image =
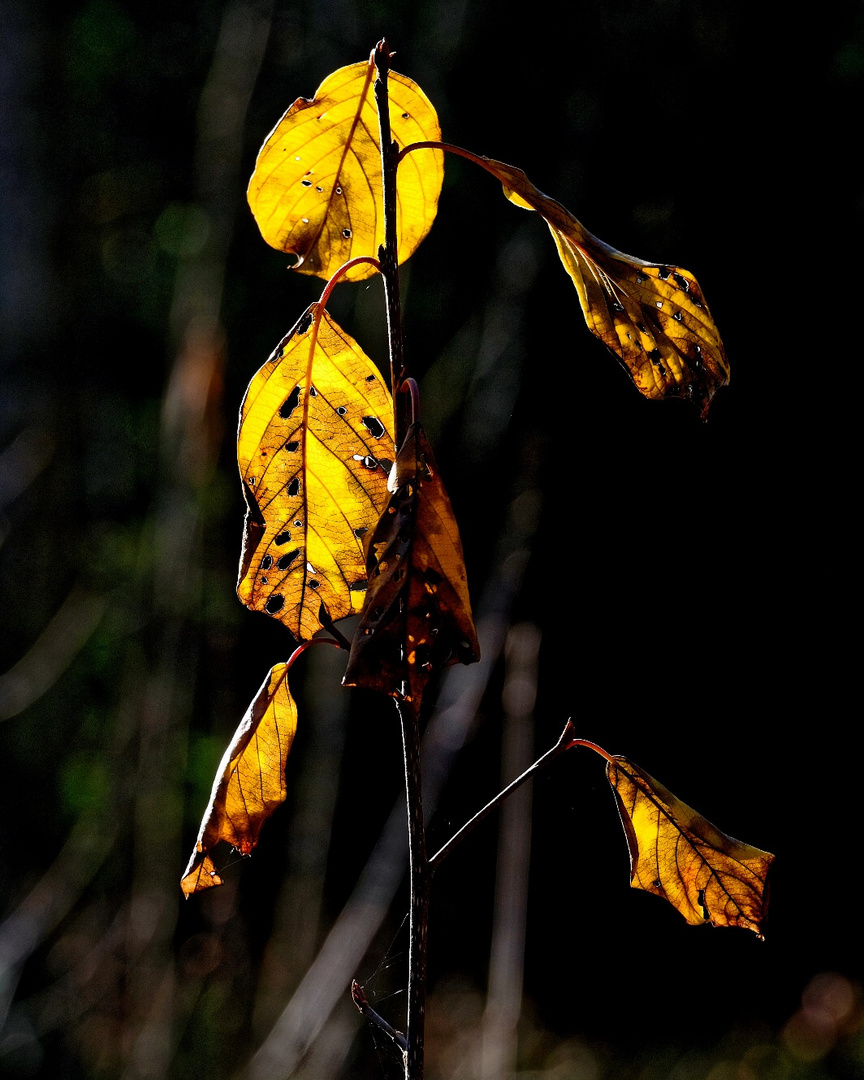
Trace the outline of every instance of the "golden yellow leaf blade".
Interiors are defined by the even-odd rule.
[[[285,113],[261,148],[248,189],[248,201],[264,238],[273,247],[297,256],[296,270],[329,279],[342,264],[357,256],[376,256],[384,238],[383,204],[378,116],[373,94],[374,66],[363,62],[339,69],[324,80],[312,99],[299,98]],[[414,152],[400,165],[397,184],[398,207],[397,214],[398,257],[400,264],[411,255],[428,232],[435,216],[443,179],[443,153],[433,148]],[[417,84],[400,73],[389,72],[391,136],[400,148],[416,141],[441,141],[440,127],[434,107]],[[363,280],[376,271],[370,264],[360,264],[346,273],[347,280]]]
[[[390,488],[393,494],[374,532],[367,539],[368,595],[352,647],[343,685],[373,689],[403,699],[419,709],[424,687],[434,671],[458,662],[469,664],[479,659],[479,648],[471,612],[463,554],[457,525],[429,443],[420,423],[411,425],[391,475]]]
[[[217,770],[209,804],[204,816],[196,845],[181,881],[181,889],[187,895],[223,883],[212,860],[212,849],[222,840],[246,855],[256,846],[263,823],[286,798],[285,767],[296,730],[297,710],[288,688],[286,663],[272,668],[240,724]]]
[[[729,381],[729,367],[722,342],[696,278],[682,267],[649,263],[618,251],[591,234],[564,206],[540,192],[520,169],[485,158],[489,169],[503,182],[505,195],[516,205],[539,212],[547,222],[563,264],[575,284],[588,329],[617,355],[641,393],[651,399],[678,397],[695,401],[706,415],[713,393]]]
[[[316,303],[312,305],[251,381],[242,406],[238,439],[238,462],[248,506],[245,537],[238,584],[238,597],[250,608],[276,617],[301,641],[312,637],[322,627],[321,608],[329,622],[360,612],[365,597],[366,574],[363,538],[375,525],[388,499],[387,480],[394,455],[391,396],[374,364],[324,310],[315,334]]]
[[[667,899],[692,926],[708,922],[715,926],[737,926],[752,930],[761,936],[761,925],[767,909],[768,897],[766,880],[774,855],[725,835],[698,813],[678,799],[661,784],[625,757],[616,756],[607,766],[607,777],[613,789],[628,843],[631,863],[631,886]]]

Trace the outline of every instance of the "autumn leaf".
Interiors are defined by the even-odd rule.
[[[729,382],[729,368],[723,345],[696,278],[682,267],[650,263],[624,254],[590,234],[562,205],[540,192],[520,169],[489,159],[476,159],[501,180],[506,197],[516,205],[540,213],[547,222],[566,270],[574,282],[588,328],[618,356],[642,394],[651,399],[678,397],[695,401],[705,417],[715,391]]]
[[[368,595],[354,640],[343,684],[374,689],[408,701],[418,710],[425,685],[434,671],[458,662],[471,663],[479,659],[479,649],[472,618],[461,543],[456,522],[430,446],[420,423],[411,424],[390,479],[391,499],[378,524],[367,540]]]
[[[181,882],[181,888],[186,895],[222,884],[222,880],[212,860],[212,849],[220,842],[226,842],[244,854],[249,854],[257,844],[262,824],[286,798],[285,767],[296,729],[297,711],[288,689],[287,678],[288,664],[279,664],[272,668],[238,728],[220,764],[195,847]]]
[[[278,618],[300,641],[310,638],[322,627],[322,619],[333,621],[360,612],[365,597],[366,573],[363,538],[376,524],[388,498],[387,477],[395,454],[392,431],[392,401],[375,365],[322,308],[318,327],[319,304],[312,305],[251,381],[242,406],[238,439],[238,462],[248,506],[238,586],[238,597],[250,608]]]
[[[766,877],[775,856],[730,837],[720,831],[702,816],[679,800],[661,784],[625,757],[616,756],[607,764],[607,777],[613,789],[630,851],[632,886],[665,898],[694,926],[707,922],[715,926],[736,926],[751,929],[761,937],[761,926],[768,904]]]
[[[329,279],[343,263],[356,256],[376,256],[384,238],[383,203],[378,115],[372,90],[375,69],[372,63],[363,62],[339,69],[324,80],[312,99],[299,98],[287,111],[263,144],[248,189],[248,201],[264,238],[272,247],[297,256],[296,270]],[[443,155],[440,150],[428,149],[411,154],[399,167],[397,226],[399,263],[411,255],[428,232],[435,217],[443,179]],[[400,148],[412,142],[441,140],[436,110],[415,82],[393,70],[389,74],[391,136]],[[345,275],[348,280],[362,280],[375,272],[372,266],[361,263]]]

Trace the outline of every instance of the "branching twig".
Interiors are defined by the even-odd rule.
[[[377,1026],[398,1046],[404,1055],[407,1053],[407,1040],[404,1034],[395,1029],[371,1007],[366,997],[364,989],[355,979],[351,987],[352,998],[359,1011]]]
[[[589,745],[593,748],[593,744],[586,744],[581,740],[573,740],[574,727],[569,718],[564,730],[555,745],[510,784],[500,792],[457,831],[429,860],[430,869],[433,873],[454,847],[470,833],[483,820],[515,791],[564,752],[575,745]]]

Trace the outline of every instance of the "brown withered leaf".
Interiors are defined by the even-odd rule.
[[[538,190],[520,169],[485,158],[486,167],[502,181],[506,197],[514,204],[540,213],[548,224],[564,266],[574,282],[588,328],[616,354],[642,394],[651,399],[677,397],[695,401],[705,417],[715,390],[729,382],[729,367],[723,345],[697,280],[690,272],[676,265],[650,263],[620,252],[592,235],[567,209]]]
[[[246,713],[221,761],[195,847],[181,881],[181,887],[185,895],[223,884],[212,858],[213,848],[222,841],[245,854],[249,854],[258,841],[261,828],[268,817],[286,798],[285,767],[296,729],[298,711],[287,686],[287,664],[280,664],[273,667]]]
[[[471,613],[462,549],[456,522],[430,446],[419,422],[411,425],[390,477],[391,498],[376,528],[366,539],[368,590],[361,621],[354,638],[343,684],[377,690],[405,700],[419,711],[423,691],[432,673],[456,662],[471,663],[479,659],[479,649]]]
[[[237,595],[246,606],[277,618],[301,641],[312,637],[322,626],[322,616],[331,622],[360,612],[365,595],[366,573],[362,538],[374,527],[387,501],[387,477],[395,454],[392,432],[392,400],[378,370],[353,339],[324,310],[316,333],[315,317],[320,305],[313,304],[250,382],[242,407],[238,437],[238,461],[248,508]]]
[[[624,757],[616,756],[607,766],[607,777],[613,789],[629,847],[631,866],[631,886],[667,899],[692,925],[736,926],[752,930],[761,937],[761,927],[768,905],[767,877],[774,855],[729,837],[676,797],[650,775]]]

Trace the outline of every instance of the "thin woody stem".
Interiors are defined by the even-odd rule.
[[[462,841],[470,832],[515,791],[569,748],[573,744],[568,738],[574,730],[572,721],[568,719],[565,729],[554,746],[499,793],[460,828],[429,860],[430,869],[434,871],[456,845]]]
[[[408,429],[405,399],[398,392],[407,373],[404,357],[398,265],[397,208],[397,174],[400,157],[398,144],[391,137],[389,109],[388,79],[390,55],[386,40],[381,40],[373,51],[378,76],[374,88],[379,120],[379,129],[382,163],[383,202],[385,230],[385,242],[379,248],[378,254],[382,276],[384,281],[391,373],[391,388],[394,400],[395,445],[401,447]]]
[[[425,844],[420,757],[419,722],[415,702],[396,700],[402,732],[409,842],[410,884],[411,899],[408,998],[404,1059],[405,1080],[424,1080],[424,1037],[428,908],[431,875]],[[388,82],[390,52],[386,40],[381,40],[372,52],[379,75],[375,83],[375,95],[379,119],[385,231],[385,239],[378,252],[385,291],[394,414],[395,442],[397,449],[402,446],[412,419],[414,394],[400,392],[407,375],[404,359],[398,272],[396,179],[399,159],[398,145],[392,140],[390,128]]]
[[[413,702],[409,704],[396,699],[402,732],[409,842],[410,900],[408,1003],[406,1029],[405,1080],[424,1080],[424,1041],[427,965],[427,937],[429,898],[432,872],[426,853],[420,760],[419,725]]]
[[[372,1022],[376,1024],[399,1048],[404,1056],[407,1050],[407,1041],[405,1035],[394,1028],[371,1007],[365,993],[364,987],[354,980],[351,987],[352,998],[358,1010]]]
[[[459,843],[482,821],[522,785],[568,750],[574,747],[581,746],[592,750],[610,762],[614,762],[614,758],[598,745],[587,740],[572,737],[574,729],[572,722],[569,718],[564,730],[555,745],[519,776],[501,791],[459,829],[429,860],[430,869],[433,873],[454,847]]]

